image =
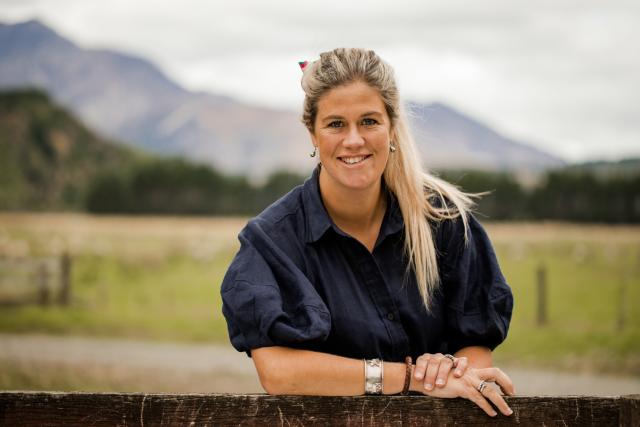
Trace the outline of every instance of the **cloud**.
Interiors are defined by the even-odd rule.
[[[301,101],[297,60],[317,58],[319,52],[339,46],[361,46],[375,49],[395,67],[405,97],[424,101],[436,99],[447,102],[504,132],[571,159],[640,155],[640,56],[634,52],[633,41],[639,38],[640,3],[636,1],[562,1],[487,0],[482,2],[397,0],[385,7],[376,2],[326,0],[319,3],[277,0],[268,2],[242,0],[234,2],[195,0],[170,2],[114,0],[107,2],[79,0],[2,0],[0,18],[14,20],[37,16],[84,46],[111,47],[149,57],[188,88],[212,90],[252,102],[297,110]]]

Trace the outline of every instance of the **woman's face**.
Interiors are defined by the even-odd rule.
[[[322,165],[320,182],[333,187],[330,189],[365,190],[380,184],[380,179],[385,169],[390,152],[391,126],[384,104],[377,90],[363,82],[357,81],[331,90],[321,97],[318,103],[315,130],[311,135],[313,143],[317,147]]]

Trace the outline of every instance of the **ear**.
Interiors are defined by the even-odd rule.
[[[314,132],[313,132],[309,130],[309,133],[313,146],[316,147],[318,146],[316,137],[315,136]]]
[[[395,128],[391,128],[389,132],[389,140],[392,142],[397,141],[397,136]]]

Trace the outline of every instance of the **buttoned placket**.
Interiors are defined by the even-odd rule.
[[[389,244],[388,238],[393,234],[401,230],[401,221],[396,217],[400,214],[391,195],[388,195],[387,211],[380,230],[380,234],[376,242],[372,253],[359,241],[341,230],[331,221],[322,204],[318,184],[317,175],[320,169],[316,169],[306,189],[305,202],[310,213],[307,226],[308,232],[308,242],[317,241],[328,229],[332,229],[345,246],[344,251],[345,256],[351,261],[351,265],[358,270],[363,281],[362,286],[366,287],[379,318],[386,331],[393,360],[402,361],[409,353],[410,349],[408,336],[402,324],[399,311],[391,295],[390,289],[385,280],[375,255],[385,243]]]
[[[399,311],[392,297],[374,254],[379,244],[374,249],[374,253],[369,252],[364,245],[352,237],[344,235],[344,238],[349,239],[349,245],[353,248],[352,255],[355,259],[355,266],[358,270],[365,286],[375,307],[379,317],[386,330],[389,341],[391,353],[394,360],[403,360],[410,350],[408,337],[403,327],[401,320]]]

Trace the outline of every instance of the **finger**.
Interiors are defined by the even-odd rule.
[[[424,381],[424,385],[425,389],[429,390],[433,390],[440,363],[440,360],[443,356],[439,353],[432,356],[429,361],[425,375]]]
[[[490,368],[479,369],[475,372],[477,372],[478,377],[482,380],[492,381],[497,383],[505,394],[511,395],[515,395],[515,388],[510,378],[500,369],[496,367],[492,367]]]
[[[475,389],[471,389],[468,393],[467,398],[477,405],[489,415],[493,417],[497,415],[497,413],[493,407],[489,403],[479,391]]]
[[[481,394],[487,399],[491,401],[500,411],[503,414],[507,416],[511,415],[513,412],[501,395],[497,391],[495,388],[489,385],[485,388]]]
[[[414,371],[414,377],[418,380],[422,380],[426,371],[430,355],[431,354],[425,354],[420,356],[416,359]]]
[[[449,373],[453,368],[454,365],[450,358],[443,357],[440,361],[435,382],[435,385],[441,387],[445,386],[447,381],[446,381],[449,375]]]
[[[467,357],[460,357],[456,359],[456,369],[454,373],[455,377],[461,377],[465,373],[468,366],[468,361]]]
[[[497,383],[505,394],[514,395],[515,393],[515,389],[511,380],[502,370],[496,367],[492,367],[490,368],[485,368],[476,370],[477,374],[480,379]]]

